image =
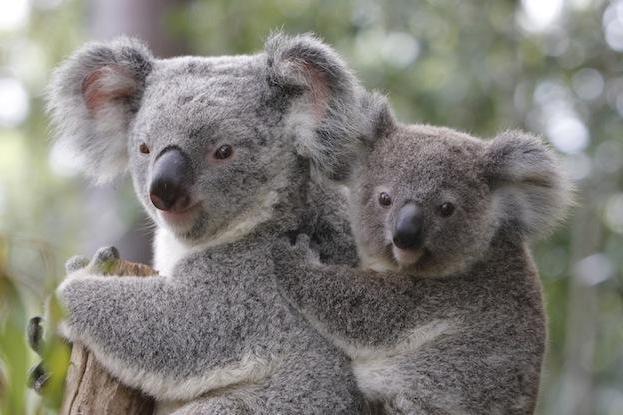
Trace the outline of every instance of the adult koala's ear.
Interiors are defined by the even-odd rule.
[[[128,164],[127,140],[129,124],[138,109],[147,76],[151,70],[153,57],[148,49],[136,39],[120,38],[109,43],[89,43],[76,52],[55,71],[47,95],[48,107],[58,144],[68,151],[77,159],[82,170],[98,182],[105,182],[124,172]]]
[[[484,172],[489,182],[496,201],[502,223],[528,237],[538,236],[552,229],[563,217],[572,200],[572,185],[554,153],[539,139],[521,131],[508,131],[499,135],[489,144],[485,154]]]
[[[310,159],[317,168],[331,178],[338,178],[343,175],[351,154],[352,143],[359,139],[365,119],[359,108],[361,97],[364,91],[346,65],[336,52],[313,35],[308,34],[291,37],[278,33],[270,36],[265,45],[268,69],[268,80],[271,86],[278,89],[280,95],[288,98],[287,126],[293,133],[297,140],[296,145],[299,154]]]
[[[371,92],[365,91],[362,95],[357,107],[361,118],[359,121],[359,134],[356,140],[351,140],[346,144],[343,152],[339,155],[342,168],[342,173],[340,177],[333,179],[349,184],[350,180],[359,175],[359,170],[365,167],[369,154],[374,151],[377,142],[388,136],[397,128],[398,124],[391,107],[386,96],[376,92]]]

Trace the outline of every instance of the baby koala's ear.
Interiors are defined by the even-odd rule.
[[[564,216],[572,200],[572,185],[553,151],[538,138],[520,131],[508,131],[499,135],[488,145],[484,160],[484,173],[490,184],[502,223],[528,237],[540,236],[553,228]]]
[[[286,128],[290,129],[296,139],[297,150],[299,154],[310,159],[316,167],[329,176],[336,177],[341,174],[343,152],[361,135],[363,116],[358,110],[358,103],[363,90],[340,56],[330,47],[311,34],[290,37],[280,33],[270,35],[265,46],[267,60],[269,84],[288,100],[288,108]]]
[[[48,108],[54,129],[57,142],[76,159],[86,174],[100,182],[107,181],[124,172],[128,166],[127,139],[129,124],[138,109],[147,76],[151,70],[153,57],[148,49],[136,39],[121,38],[109,43],[89,43],[76,52],[55,71],[47,95]]]

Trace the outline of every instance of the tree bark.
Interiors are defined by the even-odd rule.
[[[152,414],[154,410],[154,400],[138,391],[122,384],[105,370],[95,358],[93,354],[80,344],[73,343],[70,364],[66,381],[64,398],[60,415],[143,415]],[[111,274],[117,275],[148,276],[158,274],[155,270],[146,265],[120,260]]]

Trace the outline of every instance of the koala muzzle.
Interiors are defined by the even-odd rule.
[[[150,200],[157,209],[170,212],[179,212],[183,211],[189,207],[191,202],[190,189],[192,182],[192,167],[189,158],[178,147],[167,147],[159,154],[154,163],[151,176],[150,193]]]
[[[393,244],[400,249],[415,249],[421,247],[424,239],[423,236],[423,229],[424,215],[422,209],[413,203],[407,203],[399,210],[393,235]]]

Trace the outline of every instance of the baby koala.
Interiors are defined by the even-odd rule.
[[[350,169],[347,181],[352,228],[357,241],[361,263],[359,268],[321,264],[309,246],[309,238],[302,234],[294,247],[285,240],[274,250],[276,273],[282,293],[316,328],[350,356],[357,381],[366,398],[389,414],[526,414],[534,411],[538,393],[541,366],[546,343],[546,324],[541,285],[527,242],[551,228],[562,216],[570,201],[570,186],[554,155],[539,139],[519,131],[506,131],[488,142],[451,129],[421,125],[404,125],[395,121],[384,99],[374,96],[369,101],[373,133],[350,157]]]

